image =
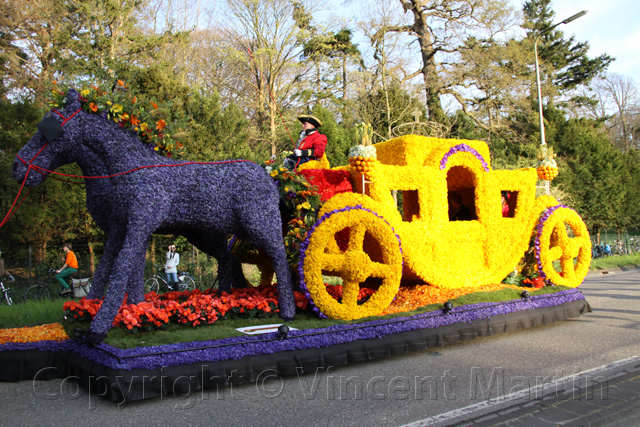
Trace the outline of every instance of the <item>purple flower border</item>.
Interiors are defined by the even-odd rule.
[[[279,339],[278,333],[266,334],[262,336],[242,336],[210,341],[193,342],[131,349],[120,349],[104,343],[91,347],[69,340],[62,342],[46,342],[0,345],[0,351],[23,350],[56,351],[70,350],[94,362],[111,368],[128,370],[141,369],[157,369],[163,367],[184,365],[202,362],[218,362],[228,360],[237,360],[244,357],[272,354],[282,352],[327,347],[359,340],[367,340],[410,331],[440,327],[457,323],[464,323],[519,311],[558,306],[565,303],[586,299],[578,289],[569,289],[550,294],[541,295],[497,303],[481,303],[456,307],[447,313],[442,310],[423,313],[408,317],[400,317],[353,324],[335,325],[324,328],[290,331],[287,338]]]
[[[445,169],[449,157],[459,152],[466,152],[470,153],[480,160],[483,168],[485,172],[489,172],[489,167],[487,163],[483,157],[478,151],[466,144],[458,144],[450,149],[442,158],[440,162],[440,170]]]
[[[306,297],[313,307],[313,311],[321,318],[328,318],[314,303],[304,279],[304,263],[306,256],[306,251],[308,248],[310,242],[310,238],[317,227],[332,215],[341,212],[345,212],[353,210],[361,210],[369,212],[381,219],[390,227],[398,242],[401,254],[403,255],[401,240],[399,236],[389,222],[383,217],[370,209],[364,208],[362,204],[359,204],[355,206],[348,206],[325,213],[322,217],[318,219],[308,231],[305,239],[301,244],[298,268],[298,273],[301,290],[303,290]],[[404,267],[404,256],[402,262]]]

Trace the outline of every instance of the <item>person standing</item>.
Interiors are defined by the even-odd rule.
[[[502,214],[503,217],[510,217],[510,208],[508,203],[509,193],[506,191],[502,191],[501,194]]]
[[[69,294],[73,292],[65,279],[75,273],[78,269],[78,262],[75,254],[72,250],[72,247],[70,243],[64,242],[62,248],[65,254],[64,259],[64,265],[60,269],[56,271],[55,279],[57,279],[62,286],[62,290],[59,295],[63,296]]]
[[[5,269],[4,260],[2,256],[2,248],[0,248],[0,280],[4,279],[6,277],[9,281],[13,281],[15,280],[13,276],[7,271]]]
[[[311,115],[302,115],[297,118],[302,124],[302,129],[300,137],[295,146],[294,153],[286,158],[284,164],[290,170],[295,169],[298,165],[303,164],[311,160],[315,160],[320,159],[324,155],[327,142],[326,136],[318,132],[318,128],[322,126],[322,122],[317,118]]]
[[[167,260],[165,264],[165,273],[167,277],[168,285],[170,290],[175,290],[178,282],[177,269],[178,264],[179,266],[180,258],[179,253],[176,252],[176,245],[171,245],[167,248],[169,249],[166,255]]]

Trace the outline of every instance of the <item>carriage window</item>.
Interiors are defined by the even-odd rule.
[[[396,206],[404,222],[411,222],[420,219],[420,210],[417,190],[392,190],[392,194],[396,202]]]
[[[473,173],[465,167],[461,166],[453,166],[447,173],[448,205],[449,221],[463,221],[476,220],[477,216],[475,202],[475,195],[476,179]]]
[[[503,217],[512,218],[515,216],[515,211],[517,204],[518,192],[512,191],[501,191],[501,199],[502,215]]]

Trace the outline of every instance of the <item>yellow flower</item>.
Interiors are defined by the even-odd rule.
[[[271,171],[270,174],[271,177],[274,177],[278,175],[278,171],[274,169],[274,170]]]
[[[90,93],[90,90],[89,89],[85,89],[80,92],[83,97],[87,97]]]
[[[289,192],[290,191],[289,187],[285,186],[284,189],[285,192]]]
[[[307,209],[307,210],[312,208],[311,207],[311,206],[309,202],[306,202],[302,203],[302,208]]]
[[[148,127],[148,124],[146,122],[142,122],[141,124],[140,122],[140,127],[141,131],[145,131]]]
[[[120,104],[114,104],[111,109],[112,112],[117,114],[118,113],[122,113],[123,109],[123,106]]]

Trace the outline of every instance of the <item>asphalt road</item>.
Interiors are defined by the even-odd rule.
[[[497,411],[514,403],[536,400],[552,393],[569,393],[579,387],[592,387],[593,393],[602,393],[603,387],[623,367],[631,363],[640,363],[640,270],[632,270],[589,275],[581,288],[594,311],[577,319],[522,331],[478,339],[451,346],[376,361],[357,364],[298,377],[273,378],[267,374],[254,384],[198,392],[183,396],[120,404],[104,400],[78,387],[72,379],[0,383],[0,425],[16,426],[43,423],[50,425],[134,425],[139,426],[163,424],[244,426],[248,425],[275,426],[286,424],[317,426],[447,425]]]

